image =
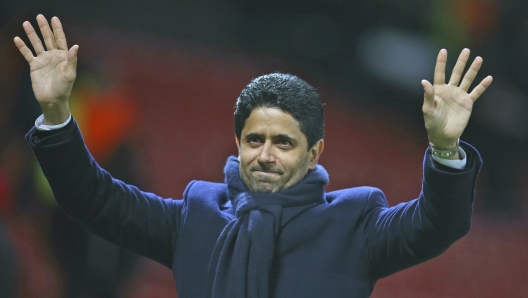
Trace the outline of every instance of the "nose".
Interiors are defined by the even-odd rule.
[[[266,141],[262,147],[260,153],[258,157],[258,162],[261,163],[274,163],[275,161],[275,156],[273,152],[273,146],[270,141]]]

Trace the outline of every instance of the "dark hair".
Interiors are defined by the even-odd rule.
[[[293,75],[278,73],[273,73],[255,78],[243,89],[236,103],[234,117],[235,115],[235,126],[234,130],[237,137],[241,139],[241,133],[247,119],[255,108],[263,107],[270,108],[277,108],[289,114],[298,121],[302,133],[306,136],[308,144],[308,150],[318,141],[323,138],[324,132],[324,122],[323,105],[320,100],[319,95],[315,89],[303,80]]]

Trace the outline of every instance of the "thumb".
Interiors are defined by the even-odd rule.
[[[434,99],[434,91],[433,87],[430,82],[426,80],[422,80],[421,83],[424,89],[424,102],[422,107],[422,111],[425,115],[429,115],[432,114],[435,108]]]
[[[76,75],[77,59],[77,55],[79,47],[78,45],[73,45],[68,52],[68,59],[66,68],[66,72],[71,79],[75,79]]]

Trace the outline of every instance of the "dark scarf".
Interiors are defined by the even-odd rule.
[[[240,176],[239,165],[236,157],[229,157],[224,170],[229,197],[235,210],[235,218],[226,226],[217,240],[209,266],[208,292],[207,297],[220,298],[241,298],[250,297],[267,298],[269,294],[269,279],[275,248],[275,243],[281,229],[281,220],[283,208],[305,206],[305,210],[318,204],[324,203],[324,187],[329,181],[328,175],[324,168],[318,165],[314,170],[310,170],[304,179],[289,188],[277,193],[251,192],[245,186]]]

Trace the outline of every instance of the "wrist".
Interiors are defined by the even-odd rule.
[[[430,141],[429,146],[431,150],[431,154],[439,158],[445,159],[449,159],[454,160],[459,159],[459,140],[457,140],[454,145],[445,145],[450,147],[443,147],[439,148],[434,144]],[[443,149],[445,148],[450,148],[448,149]]]
[[[431,147],[433,147],[438,150],[452,150],[458,148],[459,142],[459,138],[452,140],[439,140],[431,138],[429,138],[429,143]]]
[[[43,125],[57,125],[63,123],[69,119],[71,113],[67,102],[63,104],[55,104],[57,103],[41,105],[42,110],[43,114]]]

